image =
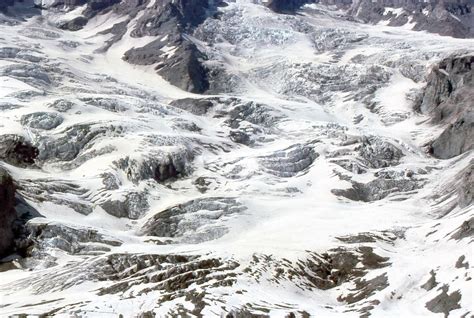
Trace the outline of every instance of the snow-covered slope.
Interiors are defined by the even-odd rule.
[[[427,104],[439,100],[441,112],[462,99],[467,132],[472,134],[472,67],[462,57],[474,55],[474,40],[446,37],[389,26],[360,24],[343,19],[339,10],[318,5],[308,6],[298,15],[281,15],[254,1],[236,0],[191,28],[182,29],[176,46],[169,44],[168,34],[147,32],[138,37],[131,34],[157,2],[142,2],[134,14],[123,15],[113,10],[89,16],[85,25],[75,31],[58,28],[66,13],[56,10],[34,11],[19,3],[0,18],[0,164],[16,181],[18,198],[17,211],[28,223],[16,243],[16,254],[6,257],[0,267],[0,317],[18,314],[99,317],[167,316],[290,317],[377,317],[472,316],[473,152],[467,141],[460,154],[447,151],[446,160],[430,155],[430,144],[457,119],[433,122]],[[158,75],[164,59],[168,80],[185,77],[173,58],[197,50],[208,58],[200,62],[207,71],[207,95],[194,94],[187,78],[179,89]],[[160,61],[130,64],[122,58],[131,50],[151,44]],[[431,67],[446,57],[460,58],[465,70],[441,65],[431,74]],[[86,5],[67,12],[68,20],[84,13]],[[113,26],[121,25],[120,36],[110,30]],[[455,82],[447,94],[444,88]]]

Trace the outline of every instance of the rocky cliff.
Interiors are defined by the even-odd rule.
[[[425,114],[429,114],[432,118],[433,123],[446,126],[444,130],[431,144],[431,150],[434,156],[443,159],[451,158],[461,154],[474,148],[474,55],[456,55],[444,59],[434,67],[428,77],[427,84],[420,102],[418,103],[419,111]]]
[[[204,93],[209,87],[207,76],[208,71],[202,64],[207,58],[189,38],[188,34],[192,33],[193,29],[204,21],[212,11],[216,9],[215,4],[207,0],[196,0],[190,1],[181,0],[177,1],[156,1],[138,20],[134,30],[131,35],[136,38],[148,36],[161,36],[159,40],[153,41],[142,47],[132,48],[125,53],[124,60],[136,65],[155,65],[155,70],[171,83],[187,91],[198,93]]]
[[[414,30],[422,30],[443,35],[461,38],[474,37],[473,20],[474,20],[473,7],[473,3],[467,0],[455,1],[397,1],[385,0],[374,2],[370,0],[360,0],[353,3],[348,13],[366,23],[382,23],[391,26],[397,26],[408,25]]]
[[[325,5],[336,6],[341,9],[345,9],[348,16],[352,17],[363,23],[378,24],[382,24],[392,26],[398,26],[407,25],[414,30],[422,30],[443,35],[461,38],[467,38],[474,37],[474,23],[473,2],[468,0],[453,0],[449,1],[433,0],[428,1],[418,0],[332,0],[272,0],[267,3],[268,7],[277,12],[284,13],[293,13],[304,5],[313,3]]]
[[[11,252],[14,244],[14,239],[13,224],[16,217],[16,212],[14,207],[15,201],[15,186],[11,177],[4,169],[0,168],[0,258]]]

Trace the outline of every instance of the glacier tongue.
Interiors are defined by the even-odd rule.
[[[237,0],[224,5],[211,1],[190,26],[180,25],[202,1],[185,2],[113,1],[93,14],[87,2],[41,2],[48,10],[31,9],[31,1],[14,5],[6,16],[0,13],[0,175],[0,220],[13,225],[0,233],[0,240],[9,240],[11,253],[0,262],[0,316],[27,315],[109,317],[195,316],[200,317],[315,317],[472,316],[473,175],[472,124],[472,61],[474,41],[412,31],[405,28],[361,24],[344,18],[338,9],[319,5],[307,6],[297,15],[277,14],[256,1]],[[16,181],[18,219],[12,222],[12,184],[8,174]],[[87,16],[85,24],[71,32],[61,22]],[[134,59],[148,59],[130,64],[131,51]],[[206,84],[195,86],[200,77]],[[434,144],[436,157],[429,154]],[[153,9],[163,13],[155,18]],[[203,69],[207,74],[192,74]]]

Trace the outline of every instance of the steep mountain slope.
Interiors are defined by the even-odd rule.
[[[2,200],[7,203],[0,216],[13,223],[11,207],[14,191],[8,173],[16,184],[17,230],[2,238],[16,254],[7,255],[0,266],[0,317],[18,314],[101,317],[133,316],[326,317],[471,316],[472,310],[473,173],[472,112],[474,40],[454,38],[410,30],[405,27],[365,24],[347,18],[348,7],[316,4],[290,7],[300,14],[279,14],[271,4],[242,0],[226,3],[199,1],[51,1],[18,3],[0,16],[0,155]]]
[[[403,26],[415,30],[423,30],[439,34],[461,38],[474,37],[474,17],[472,0],[361,0],[270,0],[265,2],[269,7],[276,12],[285,13],[295,13],[303,6],[309,4],[318,4],[335,7],[341,9],[345,12],[347,18],[353,18],[363,23],[380,24],[392,26]]]

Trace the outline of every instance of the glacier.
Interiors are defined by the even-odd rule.
[[[470,317],[473,313],[473,156],[474,39],[452,37],[385,23],[365,23],[348,17],[343,7],[319,3],[301,6],[296,14],[277,13],[260,1],[236,0],[222,4],[212,1],[178,1],[179,19],[171,15],[174,1],[110,1],[103,12],[84,1],[19,2],[0,15],[0,184],[3,192],[0,221],[14,224],[15,241],[0,263],[0,316],[117,317]],[[14,208],[18,220],[3,219]]]

